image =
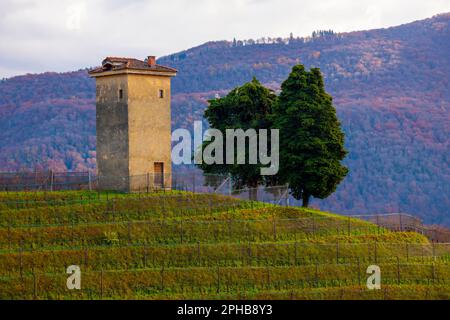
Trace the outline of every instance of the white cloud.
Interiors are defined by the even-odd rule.
[[[450,11],[450,0],[332,0],[227,0],[126,0],[2,0],[0,6],[0,78],[24,72],[63,71],[97,65],[105,55],[117,55],[141,57],[151,54],[160,56],[189,48],[207,41],[237,38],[258,38],[262,36],[287,36],[291,31],[296,35],[307,35],[317,29],[332,29],[336,31],[350,31],[391,26],[429,17],[438,13]]]

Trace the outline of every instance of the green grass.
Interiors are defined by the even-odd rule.
[[[410,232],[393,232],[365,221],[310,209],[285,207],[233,199],[225,196],[182,192],[172,192],[141,194],[105,193],[83,191],[0,193],[0,299],[223,299],[448,299],[450,294],[450,244],[432,244],[422,235]],[[369,291],[364,285],[367,278],[365,271],[370,264],[380,265],[382,273],[382,290]],[[66,267],[73,264],[81,266],[83,290],[71,291],[66,288]]]

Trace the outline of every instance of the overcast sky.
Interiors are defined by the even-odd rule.
[[[450,11],[450,0],[0,0],[0,78],[21,74],[49,71],[68,71],[98,65],[104,57],[110,55],[143,58],[148,55],[162,56],[202,44],[207,41],[258,38],[264,36],[287,37],[291,31],[296,36],[305,36],[318,29],[332,29],[338,32],[359,30],[393,26],[430,17],[436,14]]]

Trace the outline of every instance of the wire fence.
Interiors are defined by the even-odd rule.
[[[40,298],[49,299],[77,298],[94,299],[117,298],[135,298],[140,296],[153,297],[173,296],[186,294],[191,297],[196,294],[200,294],[210,297],[215,294],[231,294],[241,292],[262,292],[275,290],[279,292],[294,290],[317,289],[341,289],[345,291],[347,286],[354,290],[354,286],[359,286],[360,291],[366,279],[365,265],[361,263],[357,264],[342,263],[329,265],[316,263],[312,265],[292,266],[272,266],[231,268],[218,266],[214,268],[208,267],[174,268],[152,268],[113,270],[102,269],[95,271],[82,271],[82,289],[70,292],[66,286],[67,276],[62,270],[58,273],[46,273],[35,270],[30,273],[14,276],[6,276],[0,277],[0,284],[7,289],[0,292],[0,299],[36,299]],[[429,291],[438,290],[441,295],[448,296],[448,287],[450,283],[447,277],[450,266],[433,263],[421,265],[397,262],[379,265],[383,273],[383,286],[390,291],[392,286],[419,285],[427,285]],[[403,299],[409,295],[402,294]]]
[[[369,221],[387,229],[394,231],[404,231],[417,232],[424,235],[432,241],[435,242],[450,242],[450,230],[446,228],[442,227],[434,226],[428,226],[423,224],[422,220],[416,217],[403,213],[391,213],[389,214],[356,215],[355,217],[360,218],[364,220]]]
[[[230,176],[217,174],[203,174],[198,171],[186,172],[175,172],[163,174],[150,173],[125,177],[117,176],[98,176],[89,172],[49,172],[28,172],[0,173],[0,191],[10,192],[19,191],[51,191],[74,190],[111,190],[130,191],[134,193],[148,193],[157,191],[174,190],[201,193],[213,193],[227,195],[242,199],[260,201],[283,205],[287,205],[289,196],[288,187],[284,185],[280,186],[236,189]]]
[[[311,243],[298,241],[287,243],[221,243],[215,244],[200,241],[181,245],[145,244],[138,244],[134,243],[118,245],[114,244],[107,244],[94,246],[85,244],[77,247],[63,248],[43,248],[24,247],[0,253],[0,276],[19,274],[32,271],[51,272],[56,272],[63,266],[74,264],[82,266],[84,270],[98,270],[102,269],[123,270],[149,268],[218,267],[296,266],[320,264],[354,264],[363,263],[369,265],[373,263],[393,263],[400,262],[404,263],[425,264],[438,263],[449,265],[450,259],[450,244],[421,244],[403,243],[367,242],[355,244],[349,243]]]
[[[100,191],[108,187],[121,187],[125,190],[133,190],[131,194],[140,199],[156,192],[177,191],[185,191],[199,193],[226,195],[235,198],[285,206],[290,206],[289,186],[285,185],[279,186],[262,186],[255,188],[234,189],[232,178],[226,175],[210,174],[203,174],[198,171],[186,172],[177,172],[161,175],[149,173],[143,175],[127,177],[99,177],[89,172],[39,172],[28,172],[0,173],[0,191],[10,192],[21,191],[35,191],[35,203],[40,202],[37,192],[47,192],[65,190],[83,190],[98,191],[97,197],[93,194],[82,194],[79,199],[71,199],[72,203],[92,202],[102,200],[106,197],[106,201],[117,199],[117,193],[103,192],[104,196],[100,196]],[[420,219],[404,213],[396,213],[392,214],[378,214],[354,216],[371,222],[393,231],[411,231],[420,233],[426,236],[431,240],[437,242],[450,242],[450,230],[440,227],[424,225]],[[19,198],[16,202],[16,207],[19,208],[30,203],[33,197],[24,204]],[[47,206],[52,196],[46,195],[42,199]],[[54,199],[54,205],[63,204],[60,200]],[[210,206],[220,206],[220,203],[211,203]]]
[[[231,241],[237,242],[260,241],[289,241],[322,237],[333,236],[337,238],[347,236],[363,236],[389,234],[388,229],[369,224],[362,224],[349,219],[335,219],[327,217],[317,218],[286,218],[252,219],[191,220],[159,218],[143,219],[132,219],[119,211],[98,220],[85,221],[75,215],[76,219],[55,223],[49,222],[38,222],[39,217],[31,224],[27,221],[11,223],[3,220],[0,229],[0,245],[5,248],[13,248],[22,245],[27,247],[32,246],[50,247],[55,246],[69,247],[84,244],[96,245],[108,242],[108,233],[113,233],[115,243],[166,243],[181,244],[185,243]],[[45,239],[41,236],[45,228]]]
[[[444,242],[448,234],[443,230],[431,230],[415,217],[402,213],[350,216],[318,215],[288,207],[289,189],[285,186],[235,190],[230,177],[217,175],[171,174],[170,179],[147,175],[125,178],[120,181],[104,182],[89,174],[60,175],[53,173],[17,176],[0,174],[0,183],[5,191],[0,197],[0,299],[43,299],[172,298],[271,298],[321,298],[344,299],[359,297],[382,299],[403,298],[428,299],[449,297],[450,243],[414,243],[414,239],[400,243],[390,243],[391,231],[422,233],[437,242]],[[367,265],[378,264],[382,271],[382,290],[370,291],[364,288]],[[69,291],[66,286],[67,276],[65,268],[70,265],[79,265],[82,271],[82,290]],[[98,183],[123,183],[136,187],[131,194],[99,191]],[[90,192],[65,192],[62,197],[56,190],[90,190]],[[34,191],[22,195],[13,193],[22,190]],[[375,234],[380,242],[370,241]],[[349,235],[356,242],[348,244]],[[321,243],[322,236],[328,243]]]

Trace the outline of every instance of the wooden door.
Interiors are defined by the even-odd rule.
[[[154,184],[156,188],[164,188],[164,163],[162,162],[155,162],[154,165]]]

